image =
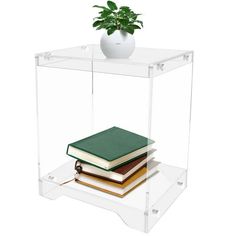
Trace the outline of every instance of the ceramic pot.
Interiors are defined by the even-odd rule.
[[[134,36],[126,32],[120,30],[116,30],[113,34],[109,35],[108,35],[106,31],[101,38],[100,45],[102,51],[104,55],[108,58],[126,58],[130,57],[133,52],[135,48],[135,41]]]

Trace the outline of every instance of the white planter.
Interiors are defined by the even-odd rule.
[[[105,32],[101,38],[100,45],[102,51],[104,55],[108,58],[128,58],[133,52],[135,48],[135,43],[134,36],[126,32],[118,30],[117,29],[114,33],[108,36],[107,32]]]

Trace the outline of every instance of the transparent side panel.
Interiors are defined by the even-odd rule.
[[[192,71],[192,64],[189,64],[164,74],[154,79],[150,79],[153,86],[152,105],[150,137],[156,141],[156,158],[160,163],[158,167],[159,172],[155,178],[151,178],[147,185],[148,199],[147,205],[148,223],[146,226],[149,231],[183,190],[186,187],[187,177],[189,140],[191,99]]]
[[[44,66],[37,66],[37,88],[39,139],[39,176],[40,194],[50,199],[55,199],[60,196],[64,195],[116,212],[126,224],[133,228],[143,231],[148,232],[166,210],[183,190],[186,185],[189,133],[192,64],[188,64],[175,70],[163,74],[155,78],[148,78],[102,73],[54,68]],[[153,151],[148,157],[150,161],[144,165],[145,171],[139,177],[140,183],[123,197],[119,197],[84,185],[74,181],[75,173],[74,167],[75,159],[66,155],[67,145],[70,143],[115,126],[154,140],[152,147]],[[98,65],[92,61],[87,61],[80,66],[94,69]],[[151,68],[148,72],[150,76],[155,74],[155,68]],[[79,62],[75,62],[77,69]]]
[[[54,178],[50,174],[54,169],[70,160],[66,154],[67,145],[75,140],[80,139],[92,133],[92,120],[91,116],[92,112],[91,85],[91,73],[72,70],[68,70],[49,68],[37,67],[38,105],[39,131],[39,144],[40,166],[40,177],[60,183],[73,176],[73,172],[70,176],[58,176]]]

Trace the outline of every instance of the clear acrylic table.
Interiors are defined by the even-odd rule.
[[[98,45],[81,46],[36,54],[36,75],[38,147],[39,188],[41,196],[51,199],[55,199],[63,195],[107,209],[117,213],[128,226],[145,232],[149,231],[186,187],[187,181],[191,112],[193,51],[143,48],[136,48],[132,56],[128,59],[108,59],[104,57]],[[119,198],[86,186],[81,185],[71,180],[74,176],[74,160],[66,155],[67,144],[113,126],[118,126],[155,140],[156,152],[152,155],[158,162],[158,173],[147,180],[123,198]]]

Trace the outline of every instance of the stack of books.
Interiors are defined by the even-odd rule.
[[[67,155],[77,159],[75,168],[77,171],[75,178],[78,183],[119,197],[123,197],[153,175],[158,172],[157,169],[158,162],[153,160],[152,155],[155,150],[152,146],[154,141],[145,137],[117,127],[113,127],[78,141],[69,144],[67,148]]]

